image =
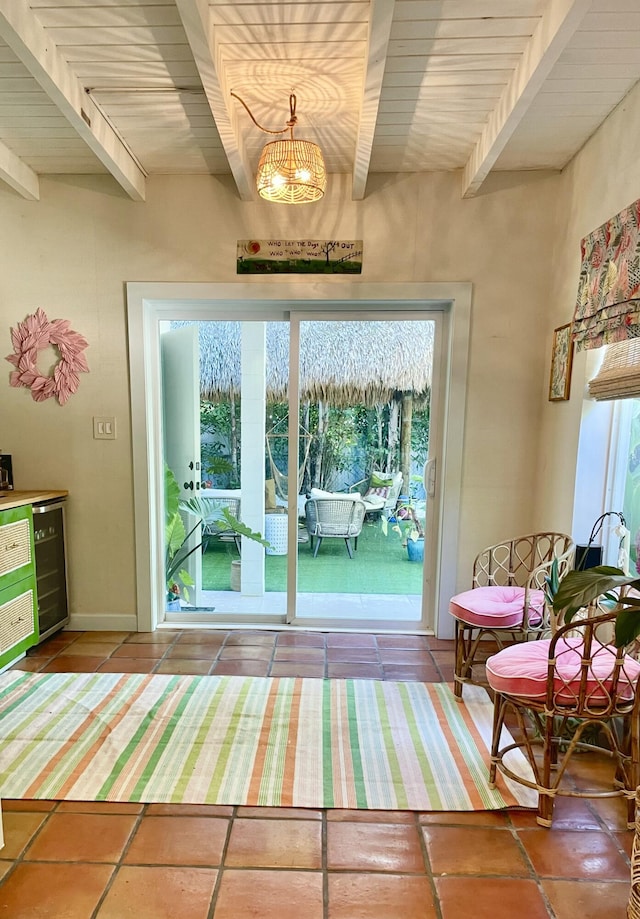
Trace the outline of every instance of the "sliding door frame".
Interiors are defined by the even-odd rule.
[[[434,627],[439,638],[452,636],[451,618],[447,614],[449,597],[456,593],[461,480],[472,284],[468,283],[416,284],[368,284],[342,281],[338,284],[327,282],[291,283],[285,282],[220,284],[132,282],[126,284],[127,295],[135,529],[137,615],[139,632],[156,630],[164,596],[162,532],[162,495],[160,375],[158,337],[159,322],[177,318],[204,321],[233,317],[238,320],[289,321],[291,315],[332,314],[332,318],[346,318],[350,313],[391,314],[398,318],[404,313],[444,312],[446,318],[443,357],[445,363],[443,453],[440,459],[438,498],[440,505],[440,555],[437,574],[437,605]],[[289,479],[294,482],[298,471],[290,452]]]

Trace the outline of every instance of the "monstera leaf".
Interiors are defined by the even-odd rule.
[[[224,523],[229,531],[248,538],[259,543],[267,548],[270,548],[270,543],[262,537],[260,533],[253,530],[233,515],[227,506],[219,510],[218,519]],[[187,511],[196,516],[200,522],[205,522],[208,512],[208,508],[199,497],[193,497],[183,501],[179,505],[180,509]]]
[[[189,596],[187,588],[193,586],[194,582],[189,572],[184,566],[187,559],[202,547],[202,543],[199,539],[196,545],[190,545],[190,538],[206,520],[209,510],[205,502],[196,497],[180,501],[180,488],[173,471],[165,464],[165,568],[167,599],[176,599],[181,593],[188,602]],[[219,518],[229,531],[253,540],[269,549],[270,543],[259,534],[239,520],[225,507],[219,512]],[[181,512],[186,512],[194,516],[196,521],[193,527],[187,532]]]
[[[201,547],[200,543],[190,549],[187,544],[189,539],[200,525],[200,521],[187,533],[180,511],[180,488],[172,470],[165,463],[165,578],[168,597],[175,598],[179,593],[181,587],[184,598],[188,601],[189,595],[187,588],[195,584],[187,569],[183,567],[187,558]]]
[[[598,566],[582,571],[571,571],[561,580],[553,601],[554,610],[566,622],[570,622],[577,612],[602,596],[618,608],[615,626],[615,643],[617,647],[624,647],[640,635],[640,577],[627,575],[621,569],[609,566]],[[622,597],[617,596],[622,587],[631,587],[631,592]]]

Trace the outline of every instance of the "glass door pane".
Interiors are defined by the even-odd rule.
[[[354,626],[374,621],[382,627],[422,627],[425,533],[429,530],[424,473],[428,458],[435,321],[423,319],[299,319],[300,354],[299,413],[300,449],[309,437],[309,450],[300,485],[305,507],[300,506],[297,569],[296,624],[304,625],[325,623]]]
[[[286,510],[273,489],[273,480],[266,475],[265,431],[270,401],[286,390],[287,366],[279,358],[277,349],[288,351],[288,323],[214,320],[172,323],[172,331],[196,330],[199,344],[198,395],[191,394],[181,408],[183,414],[193,413],[196,398],[201,469],[191,494],[182,493],[202,519],[196,565],[191,576],[194,584],[181,592],[180,610],[171,617],[176,621],[217,621],[232,618],[283,622],[286,608],[286,583],[281,585],[277,570],[270,570],[267,582],[263,540],[273,512]],[[181,426],[165,422],[165,442],[180,439]],[[171,401],[170,386],[165,386],[164,402]],[[286,562],[286,541],[283,558],[275,558],[276,564]],[[274,544],[274,554],[280,556],[282,548]],[[276,376],[270,368],[277,367]]]

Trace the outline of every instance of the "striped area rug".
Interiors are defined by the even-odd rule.
[[[12,671],[0,675],[0,797],[132,802],[191,803],[338,808],[433,810],[499,809],[511,805],[536,806],[535,795],[519,785],[507,786],[502,778],[494,791],[487,784],[492,705],[484,689],[465,686],[465,705],[457,704],[447,684],[352,680],[92,673],[35,674]]]

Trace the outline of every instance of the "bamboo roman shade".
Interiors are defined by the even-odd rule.
[[[590,395],[597,401],[640,397],[640,337],[607,346],[606,352],[600,370],[588,385]]]
[[[577,298],[573,322],[573,336],[577,350],[589,349],[640,337],[640,200],[638,200],[581,240],[582,257]]]

